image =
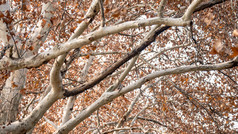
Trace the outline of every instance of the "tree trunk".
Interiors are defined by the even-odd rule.
[[[1,110],[0,115],[0,124],[4,124],[12,122],[16,120],[18,111],[18,108],[21,97],[20,91],[24,86],[26,79],[26,74],[27,70],[25,69],[19,69],[21,70],[17,70],[11,73],[10,77],[7,79],[6,84],[3,89],[1,93],[1,95],[0,102],[1,100],[0,107]]]
[[[20,47],[22,45],[20,40],[16,40],[19,39],[13,35],[10,35],[10,31],[16,32],[14,28],[9,30],[9,26],[14,24],[6,23],[2,20],[4,19],[0,19],[0,28],[1,26],[0,35],[0,40],[4,45],[5,46],[10,45],[10,49],[8,49],[5,55],[6,56],[10,58],[14,58],[27,57],[32,56],[34,52],[37,53],[40,47],[40,43],[38,42],[44,42],[47,36],[47,34],[50,29],[51,24],[50,19],[54,15],[50,12],[54,10],[53,6],[50,1],[47,4],[43,4],[42,8],[42,12],[41,12],[45,20],[48,20],[43,28],[40,20],[37,24],[38,27],[34,29],[34,31],[31,36],[30,41],[35,43],[34,45],[34,49],[32,50],[27,50],[25,54],[21,56],[21,51],[22,51]],[[0,95],[0,124],[6,124],[15,121],[17,117],[18,109],[21,98],[20,90],[23,89],[26,81],[26,77],[27,69],[21,69],[11,72],[10,77],[8,78]],[[0,5],[0,9],[3,13],[7,10],[11,11],[10,10],[10,7],[8,2],[5,3]],[[35,38],[39,36],[39,35],[43,37],[41,39]],[[10,39],[6,37],[11,37]]]

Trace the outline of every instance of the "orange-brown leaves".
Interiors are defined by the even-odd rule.
[[[89,59],[90,55],[89,54],[84,57],[87,59]]]
[[[95,46],[91,46],[91,48],[93,51],[96,50],[97,47],[94,45]]]
[[[34,48],[33,46],[30,46],[28,49],[32,51]]]
[[[25,95],[26,93],[26,88],[24,88],[20,90],[20,94]]]
[[[113,16],[111,17],[119,17],[120,13],[121,12],[117,11],[111,15]]]
[[[109,0],[105,0],[105,3],[106,5],[109,4]]]
[[[236,57],[237,55],[238,57],[238,47],[231,47],[232,54],[229,56],[232,58]]]
[[[7,35],[7,40],[10,41],[11,37],[10,35]]]
[[[28,4],[27,4],[26,0],[23,0],[22,3],[23,3],[22,6],[22,10],[24,11],[28,11],[28,13],[31,9],[31,6]]]
[[[0,11],[0,18],[3,18],[3,22],[7,24],[11,24],[13,21],[13,17],[8,10],[4,12],[4,13]]]
[[[19,86],[13,81],[12,80],[11,84],[13,88],[15,88]]]
[[[50,19],[50,20],[53,26],[57,26],[60,22],[60,19],[55,16]]]
[[[107,13],[111,10],[109,8],[105,8],[105,11],[103,12]]]
[[[0,18],[3,18],[4,16],[4,15],[0,10]]]
[[[46,21],[47,20],[43,19],[42,20],[41,26],[44,27],[46,23]]]
[[[0,3],[0,5],[3,4],[7,3],[6,2],[6,0],[1,0]]]
[[[74,30],[78,27],[75,26],[70,28],[70,32],[74,32]]]

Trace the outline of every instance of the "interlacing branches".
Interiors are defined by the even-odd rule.
[[[144,51],[150,47],[153,42],[164,44],[156,41],[157,37],[172,27],[177,26],[185,27],[190,26],[192,31],[192,16],[194,13],[224,2],[224,0],[212,0],[205,2],[201,0],[193,0],[184,13],[175,15],[178,18],[170,17],[165,17],[164,10],[166,6],[166,0],[161,0],[157,12],[159,16],[116,23],[112,24],[113,20],[107,20],[106,15],[107,9],[107,5],[104,4],[104,0],[93,0],[85,15],[80,20],[78,26],[73,29],[74,33],[63,43],[57,43],[49,49],[40,52],[41,44],[45,42],[52,29],[54,21],[53,13],[56,9],[50,1],[42,7],[42,19],[38,22],[37,26],[30,37],[30,41],[26,42],[28,46],[32,45],[34,47],[22,55],[17,45],[20,41],[10,45],[8,44],[3,47],[0,56],[0,71],[5,70],[17,71],[22,69],[24,76],[28,73],[26,69],[41,67],[53,61],[49,76],[49,85],[32,111],[25,117],[21,120],[11,122],[7,124],[1,124],[0,128],[0,132],[7,133],[26,133],[31,131],[42,118],[54,128],[56,134],[66,134],[73,130],[79,124],[83,122],[95,112],[97,121],[93,129],[88,129],[88,134],[92,131],[96,133],[117,133],[123,131],[128,132],[134,130],[146,133],[151,132],[161,132],[161,130],[156,128],[151,128],[135,127],[135,124],[140,120],[156,124],[169,131],[176,131],[171,124],[165,122],[161,122],[143,115],[147,110],[151,110],[156,102],[151,103],[149,99],[153,98],[146,98],[142,101],[143,94],[151,94],[147,90],[155,86],[162,78],[169,83],[193,105],[205,111],[216,126],[218,132],[220,132],[220,125],[214,117],[215,114],[191,95],[176,84],[173,80],[166,76],[181,74],[198,71],[207,72],[217,70],[230,79],[233,83],[238,84],[235,80],[221,70],[234,68],[238,66],[238,57],[233,58],[232,60],[215,64],[191,65],[187,65],[179,66],[176,62],[174,67],[166,67],[162,69],[152,63],[154,59],[160,59],[161,54],[165,56],[169,59],[166,53],[174,50],[183,49],[191,46],[190,42],[185,41],[180,38],[178,33],[176,33],[179,39],[183,44],[167,47],[161,47],[160,51],[153,52],[148,49],[148,54],[155,53],[153,56],[144,57]],[[127,109],[118,120],[114,122],[114,126],[107,130],[102,130],[106,125],[101,123],[100,108],[118,98],[134,91],[136,94],[131,101]],[[101,40],[113,35],[118,34],[132,39],[140,36],[141,41],[128,51],[97,51],[97,46],[102,45]],[[43,115],[58,101],[66,98],[68,99],[63,112],[61,123],[58,125]],[[88,104],[77,113],[73,111],[78,97],[82,93],[90,92],[95,86],[101,93],[97,99]],[[97,75],[91,77],[90,70],[95,62],[94,58],[97,56],[108,56],[121,54],[121,58],[114,62],[110,62],[108,68],[103,68],[101,72],[98,66]],[[76,75],[77,79],[68,76],[75,61],[82,67],[82,63],[78,58],[84,56],[87,62],[83,63],[83,69]],[[141,28],[147,29],[149,27],[150,31],[146,33],[136,34],[128,34],[123,32],[131,30],[137,30]],[[144,66],[147,66],[143,73],[137,74],[142,76],[134,80],[131,76],[133,72],[136,72]],[[19,56],[15,58],[5,53],[15,46],[15,54]],[[101,24],[92,28],[88,28],[98,19],[98,15],[101,20]],[[80,52],[84,47],[88,47],[93,46],[88,53]],[[139,110],[134,111],[136,105],[143,102],[144,104]],[[106,81],[109,86],[101,87],[102,81]],[[69,81],[78,84],[64,83]],[[29,105],[33,104],[35,97]],[[0,16],[0,23],[3,24],[1,20],[1,13]],[[191,32],[192,36],[197,33]],[[71,24],[69,22],[65,27]],[[180,61],[179,64],[184,64]],[[167,61],[172,62],[176,60]],[[127,82],[128,79],[132,81]]]

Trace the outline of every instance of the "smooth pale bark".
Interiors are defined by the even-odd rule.
[[[23,89],[25,83],[26,77],[26,69],[19,69],[21,70],[17,70],[11,73],[9,78],[8,78],[2,91],[1,90],[0,107],[1,110],[0,115],[0,124],[4,124],[12,122],[16,120],[16,117],[18,112],[18,108],[21,97],[20,90]]]
[[[132,28],[135,28],[148,25],[159,24],[164,23],[172,19],[161,19],[154,18],[145,21],[149,21],[151,22],[140,21],[124,23],[114,26],[101,28],[96,31],[92,33],[77,39],[72,40],[63,44],[62,46],[57,46],[51,50],[34,56],[30,56],[29,58],[25,58],[21,60],[14,60],[5,56],[1,61],[0,66],[0,70],[8,68],[12,70],[27,67],[35,67],[41,65],[47,61],[60,55],[64,54],[70,50],[81,47],[82,46],[100,38],[107,35],[116,33],[125,30]],[[72,119],[70,120],[57,130],[58,133],[63,132],[61,133],[66,133],[73,129],[76,125],[85,119],[89,116],[96,110],[103,105],[111,101],[115,98],[119,96],[135,89],[139,87],[147,81],[161,76],[199,70],[216,70],[228,68],[235,66],[237,66],[237,60],[235,60],[231,63],[225,63],[221,65],[215,65],[215,67],[207,66],[191,66],[178,68],[159,71],[154,74],[149,75],[139,80],[132,85],[122,89],[120,92],[116,91],[111,92],[107,92],[101,96],[101,98],[94,103],[79,114],[76,119]],[[60,56],[56,61],[51,73],[51,84],[53,89],[39,104],[33,111],[30,115],[25,118],[21,123],[17,121],[8,125],[9,126],[3,126],[0,128],[0,132],[7,132],[11,131],[15,133],[23,133],[32,128],[39,120],[51,105],[60,98],[62,97],[61,86],[61,78],[59,71],[63,62],[64,56]],[[183,21],[182,19],[178,18],[167,24],[173,23],[178,20],[182,20],[187,26],[188,22]],[[195,10],[190,10],[191,13]],[[44,33],[43,31],[39,33]],[[180,25],[179,23],[176,25]]]
[[[174,74],[178,74],[195,71],[202,71],[219,70],[232,68],[238,66],[238,56],[231,61],[226,62],[218,64],[211,65],[207,65],[195,66],[194,65],[181,67],[174,68],[158,71],[148,75],[140,79],[126,87],[120,90],[121,91],[106,92],[103,94],[102,95],[99,99],[89,106],[84,110],[78,114],[75,118],[71,119],[62,126],[58,128],[55,134],[66,134],[79,124],[81,122],[88,117],[102,106],[110,102],[114,99],[129,92],[141,87],[144,83],[153,79],[168,75]]]
[[[88,18],[88,20],[81,22],[79,26],[77,28],[74,34],[70,37],[69,41],[78,37],[85,31],[88,26],[92,21],[97,14],[98,14],[99,10],[99,5],[98,7],[99,0],[96,0],[92,1],[91,5],[86,15],[85,14],[85,18]],[[76,100],[77,96],[73,96],[69,98],[65,107],[61,124],[62,125],[67,122],[70,118],[70,114],[71,115],[75,100]],[[80,76],[80,80],[82,80],[83,81],[86,77],[90,66],[91,66],[93,59],[92,55],[88,60],[87,64],[85,64],[84,68]],[[64,54],[57,59],[65,60],[64,59],[66,58],[66,54]]]
[[[3,124],[10,123],[16,120],[16,116],[18,112],[18,108],[21,97],[20,90],[23,89],[25,84],[26,78],[27,69],[22,69],[11,72],[10,76],[7,80],[5,85],[2,91],[1,92],[1,96],[0,100],[1,100],[0,104],[0,108],[2,112],[0,112],[0,124]],[[48,12],[54,10],[50,3],[47,4],[44,4],[42,10],[43,15],[47,21],[46,26],[42,28],[41,25],[41,21],[36,25],[39,25],[39,27],[35,29],[34,33],[33,31],[33,36],[31,36],[31,41],[34,41],[34,50],[32,51],[27,51],[23,57],[27,57],[33,55],[33,52],[37,52],[40,46],[39,47],[39,42],[45,40],[46,38],[46,34],[43,34],[47,32],[48,32],[49,28],[48,24],[51,25],[50,20],[52,16],[52,14]],[[12,39],[8,41],[6,40],[7,36],[1,36],[0,39],[3,41],[4,45],[10,44],[14,44],[13,40]],[[16,57],[18,56],[18,53],[16,49],[14,47],[13,52],[13,56]],[[6,28],[5,31],[1,30],[1,35],[7,35]],[[5,23],[0,23],[0,26],[4,28]],[[40,40],[36,38],[39,35],[43,36]],[[3,58],[9,58],[11,59],[8,54]],[[15,46],[20,46],[21,41],[18,41],[19,45]],[[21,51],[19,47],[18,51]],[[13,38],[17,39],[16,37]]]
[[[0,95],[0,124],[4,124],[9,123],[15,121],[18,111],[18,107],[21,97],[20,90],[25,87],[24,86],[26,78],[26,69],[21,69],[10,73],[10,77],[7,79],[3,88]],[[5,55],[10,56],[17,56],[16,48],[12,45],[13,44],[15,43],[11,37],[8,41],[7,35],[8,36],[10,36],[8,32],[7,33],[8,30],[7,26],[3,20],[4,19],[0,19],[0,29],[1,27],[0,34],[0,42],[5,46],[11,44],[11,47],[7,50]],[[10,10],[10,6],[8,2],[6,3],[1,5],[1,10],[3,13],[8,10]],[[13,24],[9,24],[7,25],[11,25]]]
[[[42,100],[41,101],[28,116],[21,121],[16,121],[10,124],[7,124],[0,127],[0,132],[3,133],[8,133],[10,132],[16,134],[21,134],[25,133],[35,126],[37,122],[41,119],[44,114],[53,104],[56,101],[60,98],[62,98],[63,94],[60,92],[55,92],[54,90],[50,90],[52,91],[48,93],[46,97]]]
[[[0,128],[0,132],[5,133],[11,132],[12,133],[17,133],[22,134],[20,133],[25,133],[31,130],[35,125],[42,117],[47,110],[52,106],[54,102],[63,97],[62,84],[61,75],[60,70],[66,56],[66,54],[63,54],[56,59],[51,71],[50,76],[50,84],[51,90],[40,102],[28,116],[21,121],[16,121],[10,124],[1,126]],[[87,27],[89,23],[91,23],[90,19],[87,19],[85,22],[80,24],[76,32],[71,37],[69,40],[75,38],[81,34]],[[42,10],[43,15],[47,15],[43,18],[48,19],[49,19],[49,21],[46,22],[50,22],[50,19],[52,15],[50,11],[55,10],[51,7],[53,7],[51,3],[47,3],[49,4],[44,4]],[[42,34],[46,33],[49,27],[43,27],[39,29],[37,28],[35,32],[32,37],[33,38],[31,39],[36,41],[31,45],[34,45],[34,48],[40,48],[36,46],[40,43],[35,38],[37,34]],[[89,10],[95,13],[94,10],[97,6],[94,2],[93,6],[94,6],[92,10]],[[27,56],[30,56],[34,51],[27,53]],[[47,38],[43,36],[41,39],[45,39]],[[97,1],[98,0],[94,1],[97,2]],[[43,12],[46,11],[46,13]],[[42,21],[38,22],[41,23],[41,22]]]
[[[181,18],[165,18],[156,17],[152,18],[143,20],[130,21],[116,25],[112,26],[104,27],[102,27],[95,31],[86,35],[59,45],[57,45],[52,49],[48,51],[30,57],[17,60],[15,60],[5,57],[1,60],[0,66],[0,70],[3,70],[7,68],[13,70],[19,69],[22,68],[28,68],[37,67],[60,55],[64,54],[68,52],[73,49],[79,48],[105,36],[106,36],[117,33],[134,28],[136,28],[154,25],[159,25],[164,24],[170,26],[185,26],[191,23],[189,22],[191,21],[185,21]]]

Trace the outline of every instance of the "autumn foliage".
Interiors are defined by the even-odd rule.
[[[238,128],[238,46],[238,5],[237,1],[225,0],[195,0],[191,1],[185,0],[132,0],[128,1],[118,0],[94,0],[48,1],[21,0],[0,1],[0,26],[4,29],[0,33],[0,118],[0,130],[9,129],[5,132],[29,132],[33,126],[32,133],[130,133],[138,132],[147,133],[238,133]],[[14,127],[25,121],[33,122],[27,127]],[[185,17],[188,7],[194,8],[191,12],[191,16]],[[183,21],[183,25],[178,18],[188,18]],[[172,19],[178,19],[178,23],[174,24]],[[190,6],[198,1],[195,7]],[[14,106],[16,111],[11,113]]]

